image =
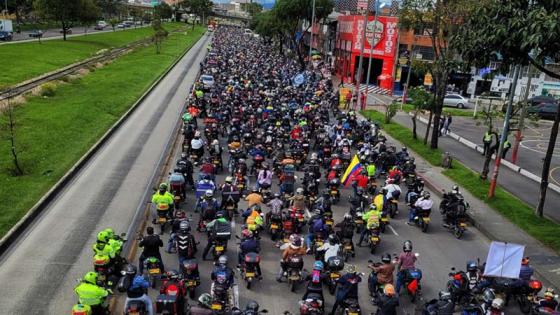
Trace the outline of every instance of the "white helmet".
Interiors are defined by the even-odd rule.
[[[213,197],[213,191],[209,189],[205,191],[205,196],[208,197]]]

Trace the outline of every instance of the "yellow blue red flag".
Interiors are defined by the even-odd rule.
[[[341,179],[341,182],[346,188],[360,172],[362,170],[362,166],[356,154],[354,156],[346,170],[343,175]]]

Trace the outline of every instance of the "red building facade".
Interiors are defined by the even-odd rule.
[[[337,73],[345,83],[355,83],[358,70],[358,62],[361,51],[361,46],[364,30],[366,33],[366,38],[363,57],[364,57],[362,76],[362,82],[366,82],[366,74],[368,62],[368,57],[375,61],[374,65],[375,69],[372,68],[373,80],[370,76],[370,82],[388,90],[392,90],[393,82],[394,81],[393,74],[396,53],[398,49],[397,44],[398,30],[398,17],[378,16],[376,26],[374,26],[374,16],[369,16],[368,22],[366,27],[364,27],[364,17],[360,15],[346,15],[338,17],[338,25],[335,55],[336,61],[335,67]]]

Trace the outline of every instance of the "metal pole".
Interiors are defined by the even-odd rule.
[[[504,142],[506,141],[509,128],[509,124],[513,105],[513,100],[515,93],[517,83],[520,70],[520,65],[515,66],[513,81],[510,92],[508,105],[504,122],[504,126],[502,132],[499,144],[498,152],[495,158],[495,165],[488,193],[488,198],[493,198],[495,194],[495,190],[497,182],[503,149]]]
[[[309,49],[309,62],[311,63],[312,46],[313,34],[313,29],[315,18],[315,0],[313,0],[312,3],[312,16],[310,32]]]
[[[405,88],[404,88],[402,97],[401,104],[405,104],[406,102],[406,97],[408,93],[409,84],[412,70],[412,62],[413,56],[414,42],[411,47],[411,50],[409,56],[408,66],[408,70]]]
[[[524,121],[528,104],[527,103],[532,82],[532,66],[530,63],[528,66],[528,76],[525,94],[523,103],[520,102],[521,106],[521,110],[519,118],[518,130],[517,130],[515,138],[515,142],[512,153],[512,164],[516,164],[517,161],[518,151],[520,144],[523,139],[522,135],[524,127]]]
[[[357,76],[357,79],[356,90],[358,97],[360,88],[362,72],[363,61],[363,57],[365,45],[366,37],[366,30],[369,13],[370,1],[372,0],[368,0],[367,8],[364,14],[363,31],[363,35],[361,41],[361,47],[359,61]],[[360,97],[357,98],[358,107],[360,107],[361,106]]]
[[[370,50],[368,64],[367,76],[366,81],[365,100],[365,104],[361,104],[361,106],[365,109],[366,105],[367,107],[369,92],[369,87],[370,79],[371,67],[373,51],[373,47],[376,45],[370,45]],[[373,41],[371,42],[375,43],[375,37],[377,29],[377,23],[378,13],[377,4],[377,0],[374,0],[374,7],[375,11],[374,16],[374,24],[373,37]]]

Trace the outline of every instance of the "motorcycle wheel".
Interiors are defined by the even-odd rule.
[[[165,224],[160,224],[160,227],[161,235],[163,235],[165,230]]]
[[[329,293],[332,295],[334,295],[336,288],[336,286],[332,283],[330,283],[329,286]]]
[[[386,228],[386,224],[380,224],[380,229],[382,233],[385,233]]]
[[[191,288],[193,289],[189,289],[189,297],[192,299],[196,298],[195,297],[195,288]]]
[[[344,258],[345,262],[348,262],[351,255],[350,252],[345,252],[345,260]]]
[[[292,280],[290,280],[290,288],[291,292],[295,292],[296,288],[296,281]]]
[[[247,290],[250,290],[251,289],[252,281],[251,279],[247,279],[246,282],[247,282],[246,285]]]
[[[391,218],[393,218],[397,215],[396,214],[397,209],[395,204],[391,203],[390,205],[389,212]]]
[[[429,225],[423,221],[422,222],[422,232],[426,233],[428,229],[428,227]]]
[[[531,304],[528,299],[524,296],[519,296],[517,298],[520,310],[523,314],[529,314],[531,311]]]
[[[454,231],[454,235],[457,239],[461,239],[461,237],[462,237],[464,233],[462,229],[458,228],[457,227]]]
[[[370,247],[370,253],[373,255],[374,254],[376,249],[376,245],[371,244]]]

